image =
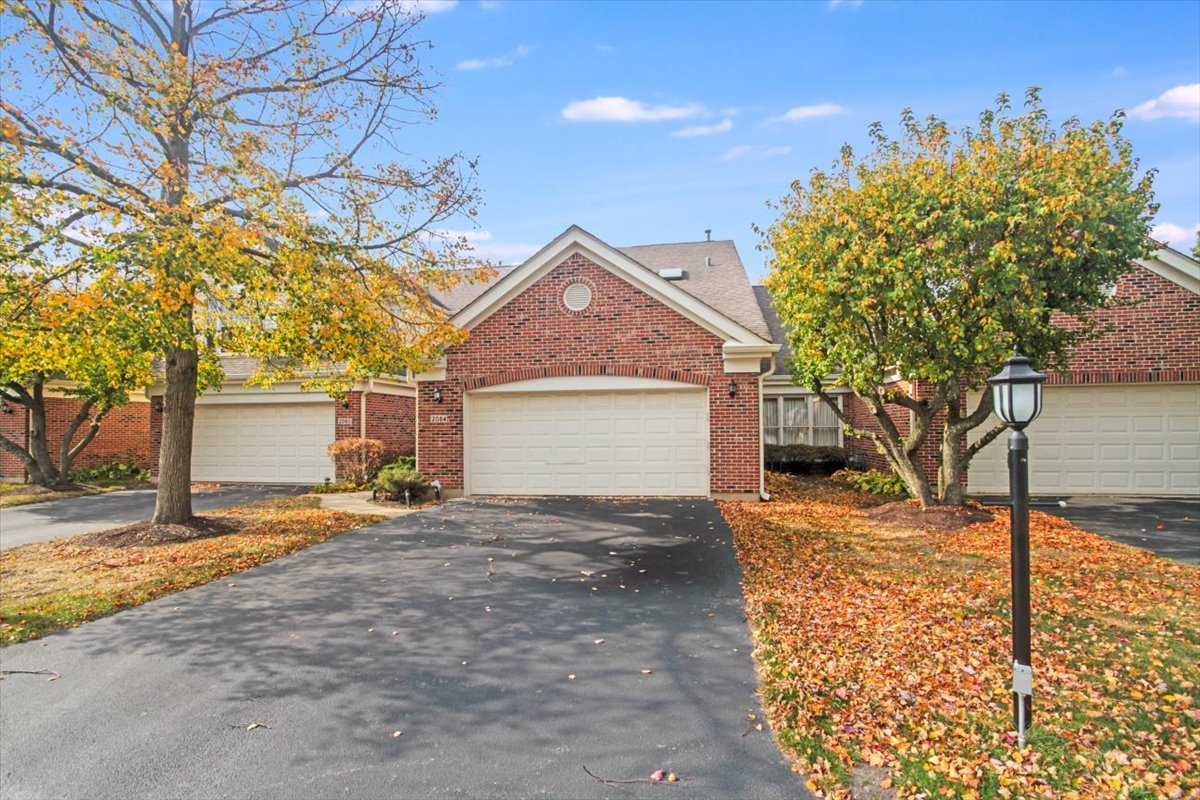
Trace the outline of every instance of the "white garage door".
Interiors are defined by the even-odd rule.
[[[1200,495],[1200,384],[1173,385],[1142,385],[1045,388],[1042,416],[1027,430],[1030,438],[1030,485],[1034,494],[1083,494]],[[969,469],[969,489],[975,493],[1008,493],[1007,434],[1003,434],[974,458]]]
[[[467,446],[469,491],[473,494],[631,496],[705,496],[709,493],[708,404],[705,389],[680,391],[483,394],[470,396]]]
[[[197,481],[314,484],[334,475],[334,469],[326,448],[334,439],[335,417],[333,403],[316,403],[216,405],[197,405],[193,437],[192,478]]]

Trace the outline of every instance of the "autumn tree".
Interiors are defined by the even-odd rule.
[[[96,264],[119,264],[125,281],[118,291],[145,304],[144,338],[156,344],[165,392],[156,522],[179,522],[191,517],[190,460],[195,396],[219,376],[218,351],[261,358],[260,383],[303,376],[309,385],[335,389],[356,378],[419,366],[457,335],[428,292],[456,281],[467,242],[442,232],[452,222],[475,214],[474,164],[455,154],[426,162],[401,151],[406,126],[434,118],[430,82],[420,65],[419,12],[405,0],[106,0],[0,0],[4,91],[0,98],[0,183],[20,196],[0,224],[26,238],[25,257],[71,233],[75,253],[3,264],[33,282],[88,281]]]
[[[146,386],[152,380],[152,354],[142,338],[140,298],[123,298],[108,289],[102,277],[80,288],[29,281],[27,274],[6,271],[0,291],[0,318],[7,320],[0,332],[0,396],[6,403],[26,407],[29,421],[26,441],[19,442],[0,434],[0,446],[20,459],[31,482],[52,488],[65,482],[75,460],[95,438],[109,412],[129,403],[131,393]],[[48,425],[48,401],[51,396],[73,398],[78,407],[54,440]]]
[[[978,126],[956,130],[937,116],[919,120],[907,109],[901,116],[899,138],[890,138],[878,122],[870,127],[871,152],[859,158],[848,145],[830,170],[815,170],[777,204],[778,219],[763,236],[770,256],[768,284],[793,346],[793,380],[814,389],[838,415],[848,433],[872,440],[924,508],[938,502],[958,504],[964,499],[963,475],[972,456],[1002,432],[992,415],[990,391],[971,409],[964,399],[1016,349],[1045,369],[1061,368],[1072,346],[1097,333],[1095,323],[1067,329],[1053,324],[1058,313],[1081,318],[1107,301],[1105,287],[1151,250],[1152,173],[1141,174],[1130,143],[1122,134],[1123,113],[1085,126],[1073,118],[1056,127],[1050,121],[1036,90],[1029,90],[1022,112],[1013,112],[1005,95],[979,117]],[[866,405],[875,425],[854,425],[828,392],[832,385],[847,386]],[[941,428],[937,482],[932,485],[918,461],[919,451],[937,427]],[[895,411],[912,421],[904,430],[893,419]],[[993,422],[973,441],[972,430]]]

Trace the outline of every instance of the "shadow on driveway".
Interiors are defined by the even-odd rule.
[[[342,536],[271,564],[71,631],[4,650],[4,669],[55,669],[61,680],[12,675],[0,684],[5,708],[0,723],[0,793],[7,797],[45,796],[300,797],[650,797],[677,790],[683,797],[808,797],[765,731],[756,731],[748,715],[761,715],[730,532],[712,502],[663,500],[623,503],[549,499],[517,502],[454,502]],[[604,785],[583,774],[582,765],[604,778],[641,778],[662,767],[685,778],[684,786]]]

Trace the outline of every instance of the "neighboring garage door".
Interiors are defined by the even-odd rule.
[[[709,492],[709,436],[707,392],[700,389],[678,391],[481,394],[470,396],[467,437],[468,489],[471,494],[626,496],[706,496]]]
[[[334,440],[335,417],[333,403],[316,403],[212,405],[196,405],[191,476],[198,481],[315,484],[335,475],[326,447]]]
[[[1042,414],[1030,428],[1030,481],[1033,494],[1200,495],[1200,384],[1159,384],[1045,388]],[[974,493],[1008,493],[1007,434],[1003,434],[974,458],[969,469],[969,489]]]

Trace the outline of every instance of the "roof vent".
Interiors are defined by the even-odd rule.
[[[712,267],[713,265],[713,260],[711,256],[706,256],[705,259],[705,263],[706,267]]]
[[[661,277],[669,281],[676,281],[685,280],[686,274],[684,270],[680,268],[669,268],[667,269],[661,269],[657,272]]]
[[[711,241],[711,236],[712,230],[710,229],[705,229],[706,239],[706,241]]]

